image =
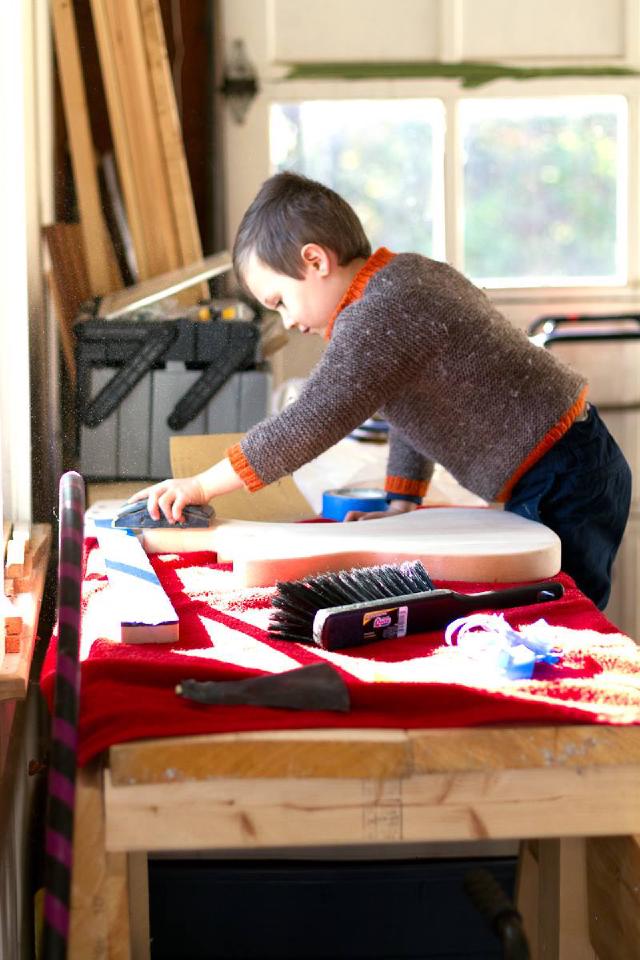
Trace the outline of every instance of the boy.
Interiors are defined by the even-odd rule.
[[[449,265],[415,254],[394,254],[384,248],[373,253],[355,212],[334,190],[287,171],[267,179],[242,220],[233,249],[234,268],[242,285],[267,308],[279,311],[285,327],[322,335],[328,340],[326,351],[306,382],[298,400],[252,429],[215,465],[195,477],[162,481],[137,493],[131,500],[147,498],[150,515],[178,521],[186,504],[200,504],[244,485],[251,492],[284,476],[320,454],[381,408],[391,427],[386,486],[390,514],[415,510],[425,493],[435,462],[442,464],[465,487],[489,501],[503,502],[506,509],[542,522],[557,532],[562,542],[563,568],[598,606],[604,609],[609,595],[611,566],[624,530],[630,506],[631,473],[625,459],[593,407],[586,403],[587,382],[511,325],[482,292]]]

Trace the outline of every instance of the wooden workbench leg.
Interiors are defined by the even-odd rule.
[[[131,960],[130,941],[127,855],[123,853],[114,853],[106,852],[106,873],[105,894],[108,929],[109,960]]]
[[[515,904],[523,919],[523,925],[528,941],[532,960],[538,957],[539,873],[537,841],[525,840],[520,845],[515,887]]]
[[[591,839],[587,841],[587,867],[590,932],[600,960],[637,960],[640,956],[640,836],[616,836]]]
[[[130,960],[130,941],[128,907],[127,859],[125,854],[107,853],[105,845],[105,829],[102,761],[97,761],[77,772],[75,804],[70,929],[68,960]]]
[[[586,842],[583,838],[542,839],[538,843],[539,884],[538,901],[539,924],[538,929],[538,957],[543,960],[598,960],[589,940],[586,870]]]
[[[143,852],[128,854],[129,920],[131,935],[131,960],[150,960],[149,892],[148,873],[148,861],[147,854]]]
[[[108,918],[106,906],[106,887],[107,871],[105,842],[103,792],[103,771],[101,760],[77,771],[74,823],[70,929],[68,953],[68,960],[108,960]]]

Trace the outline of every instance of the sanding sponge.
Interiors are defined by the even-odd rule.
[[[175,527],[180,528],[207,528],[215,514],[213,508],[207,505],[189,505],[184,508],[183,513],[184,521],[171,523],[163,516],[157,520],[152,518],[147,509],[146,501],[137,501],[124,504],[112,520],[111,526],[115,528],[133,529]]]

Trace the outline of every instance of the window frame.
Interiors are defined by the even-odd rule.
[[[320,99],[437,98],[443,102],[446,120],[444,159],[445,247],[447,261],[459,269],[463,268],[462,205],[462,148],[457,106],[463,100],[495,98],[500,99],[536,98],[619,94],[626,97],[628,105],[628,225],[626,242],[627,248],[628,278],[625,285],[606,285],[492,287],[488,292],[497,304],[559,304],[577,301],[594,304],[593,310],[601,309],[603,304],[616,305],[622,310],[640,296],[640,87],[637,78],[625,76],[603,77],[536,78],[527,80],[498,80],[472,89],[464,88],[459,80],[420,79],[402,80],[290,80],[265,76],[259,95],[250,108],[253,114],[243,128],[228,128],[227,158],[233,172],[233,156],[237,160],[239,144],[247,144],[247,135],[252,141],[250,167],[236,173],[251,179],[251,170],[257,170],[253,185],[255,189],[269,173],[269,111],[272,103]],[[250,187],[239,190],[234,187],[232,171],[230,183],[230,207],[229,226],[231,237],[242,213],[256,192]]]

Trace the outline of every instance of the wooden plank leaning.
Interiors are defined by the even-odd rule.
[[[140,9],[150,80],[155,104],[158,128],[173,211],[181,264],[186,265],[202,257],[202,249],[180,123],[161,14],[159,0],[138,0]],[[197,291],[200,298],[208,298],[208,287],[202,282]]]
[[[139,279],[143,280],[177,268],[202,256],[199,238],[193,234],[193,251],[188,257],[181,251],[173,190],[168,173],[155,89],[153,85],[146,44],[145,29],[138,1],[123,4],[110,0],[90,0],[117,162],[138,268]],[[181,295],[181,302],[196,303],[201,291],[195,288]],[[188,178],[182,178],[180,194],[188,188],[188,198],[192,201]],[[173,124],[174,142],[181,148],[179,133]],[[156,30],[155,51],[164,49]],[[165,88],[164,111],[167,112],[168,92]]]
[[[69,0],[50,0],[59,74],[76,190],[80,215],[85,257],[92,295],[100,295],[122,287],[122,279],[103,216],[96,167],[73,5]]]

